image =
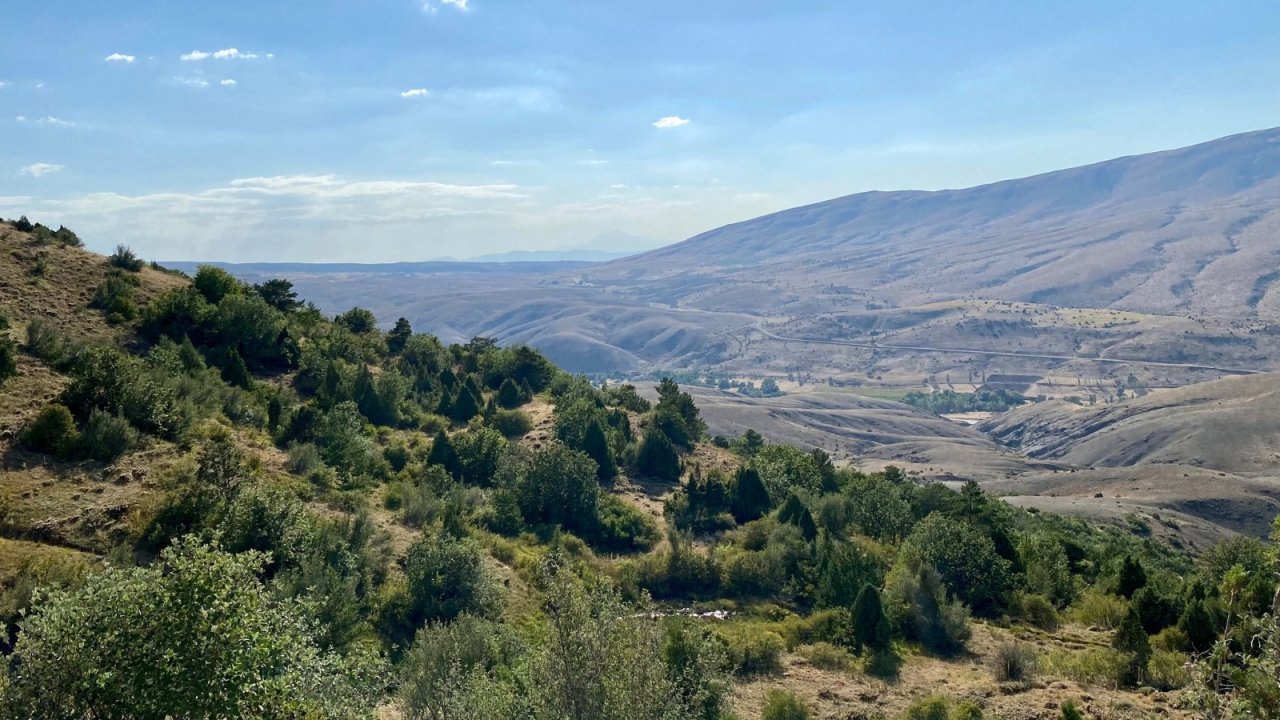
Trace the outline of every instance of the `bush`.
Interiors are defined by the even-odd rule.
[[[1044,673],[1064,677],[1085,685],[1096,685],[1106,687],[1119,687],[1130,662],[1128,654],[1109,648],[1094,648],[1075,652],[1064,650],[1052,652],[1042,657],[1039,664]]]
[[[481,551],[473,541],[440,536],[435,538],[423,538],[409,548],[406,564],[410,603],[408,621],[409,627],[418,627],[424,623],[451,620],[463,614],[485,617],[494,617],[500,609],[501,599],[497,584],[484,562]]]
[[[1128,604],[1123,599],[1098,589],[1093,589],[1084,593],[1068,611],[1068,617],[1075,622],[1104,629],[1113,629],[1120,624],[1128,610]]]
[[[109,264],[113,267],[130,272],[140,272],[143,268],[145,263],[131,249],[124,245],[117,245],[114,253],[108,257]]]
[[[1178,690],[1186,686],[1189,680],[1188,658],[1184,653],[1164,650],[1158,650],[1153,653],[1149,662],[1146,680],[1147,684],[1159,690],[1166,691]]]
[[[17,369],[16,346],[7,336],[0,335],[0,384],[17,374]]]
[[[28,324],[26,333],[27,337],[24,348],[26,352],[52,365],[59,365],[67,357],[68,343],[65,337],[50,323],[37,317]]]
[[[59,404],[53,404],[45,407],[23,433],[21,439],[22,444],[35,451],[55,455],[68,455],[76,449],[78,440],[78,432],[73,418],[69,409]]]
[[[493,417],[490,421],[490,426],[499,432],[505,437],[510,438],[520,437],[533,429],[533,423],[528,414],[520,410],[506,409],[500,409],[495,412]]]
[[[1033,647],[1024,643],[1014,641],[1002,643],[996,647],[992,663],[993,675],[998,682],[1011,682],[1026,683],[1034,678],[1036,671],[1036,654]]]
[[[738,674],[743,675],[767,674],[781,672],[781,658],[786,649],[786,645],[782,637],[773,631],[760,631],[757,627],[745,626],[741,627],[721,629],[720,636],[725,641],[729,659]]]
[[[602,495],[599,505],[599,517],[596,544],[602,549],[622,552],[641,551],[651,549],[660,538],[658,527],[651,517],[636,507],[613,495]]]
[[[91,412],[79,439],[79,451],[83,456],[103,462],[111,462],[128,452],[137,442],[138,434],[124,417],[106,413],[95,409]]]
[[[931,696],[916,701],[907,709],[902,717],[906,720],[948,720],[950,713],[949,703],[945,698],[938,696]]]
[[[1019,618],[1034,627],[1048,631],[1056,631],[1059,625],[1059,615],[1051,602],[1042,595],[1026,594],[1018,597],[1016,603],[1016,607]]]
[[[1087,720],[1074,701],[1068,700],[1062,705],[1060,716],[1060,720]]]
[[[638,450],[635,464],[637,472],[652,478],[669,482],[679,481],[680,475],[680,460],[671,441],[664,432],[655,428],[647,432]]]
[[[844,672],[850,669],[853,664],[854,659],[847,649],[825,642],[820,642],[810,645],[803,645],[796,648],[796,652],[813,666],[823,670]]]
[[[917,558],[911,558],[905,550],[899,553],[898,563],[886,578],[883,600],[892,624],[902,636],[915,641],[936,652],[949,654],[961,651],[971,636],[968,611],[963,605],[947,596],[945,587],[938,572]]]
[[[109,322],[117,324],[132,320],[138,315],[137,306],[134,300],[135,289],[138,283],[136,277],[113,271],[107,275],[103,282],[96,290],[90,303],[91,307],[103,311]]]
[[[765,703],[762,713],[762,720],[811,720],[813,715],[806,705],[794,694],[786,691],[776,690],[769,690],[766,695]]]

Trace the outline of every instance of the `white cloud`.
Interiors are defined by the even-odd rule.
[[[660,129],[668,129],[680,127],[688,124],[691,122],[689,119],[674,115],[664,117],[652,123],[653,127]]]
[[[0,89],[3,89],[8,86],[9,83],[5,81],[0,81]]]
[[[202,88],[210,86],[208,81],[198,77],[183,77],[179,76],[174,78],[175,81],[183,85]]]
[[[469,0],[426,0],[421,6],[423,11],[427,13],[436,13],[439,7],[446,6],[450,6],[461,12],[465,12],[469,10]]]
[[[22,115],[15,116],[15,121],[19,123],[28,123],[56,127],[68,128],[77,126],[75,122],[66,120],[51,116],[46,116],[32,120]]]
[[[58,164],[44,163],[35,163],[24,167],[20,169],[20,174],[37,178],[61,171],[64,167]]]
[[[400,94],[402,98],[426,97],[430,92],[424,88],[414,88],[401,92]]]
[[[586,159],[578,162],[579,165],[590,166],[599,166],[606,165],[610,163],[610,161],[606,159]]]
[[[193,50],[192,52],[181,55],[180,59],[187,62],[196,61],[200,61],[211,58],[221,60],[247,60],[258,59],[260,55],[254,52],[241,51],[233,47],[214,51],[209,51]],[[274,53],[268,53],[264,56],[268,59],[274,58]]]
[[[113,62],[129,64],[135,62],[136,57],[132,55],[124,54],[116,52],[109,55],[103,59],[107,62]]]
[[[218,84],[224,87],[236,87],[238,84],[236,80],[232,79],[223,79]]]

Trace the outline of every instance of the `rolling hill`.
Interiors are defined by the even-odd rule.
[[[991,368],[1029,372],[1093,373],[1090,357],[1135,359],[1134,368],[1112,368],[1123,377],[1145,360],[1266,370],[1280,344],[1280,128],[1221,138],[1203,144],[966,189],[860,193],[729,225],[664,248],[606,263],[566,266],[446,264],[385,266],[230,266],[249,279],[284,273],[328,312],[344,311],[355,300],[366,303],[385,323],[404,315],[418,327],[450,339],[485,335],[533,343],[565,367],[590,372],[631,372],[665,368],[713,367],[774,374],[786,366],[842,378],[898,370],[919,375]],[[937,348],[914,350],[796,352],[798,347],[759,331],[763,325],[775,336]],[[1010,353],[1010,360],[945,357],[954,348]],[[1169,376],[1167,385],[1207,379],[1221,374],[1190,369]],[[1032,357],[1044,349],[1083,363]]]

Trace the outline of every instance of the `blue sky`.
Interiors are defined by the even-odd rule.
[[[673,242],[718,225],[809,202],[865,190],[967,186],[1280,125],[1280,2],[861,2],[437,0],[181,1],[9,0],[0,56],[0,214],[70,225],[98,251],[126,242],[145,256],[165,259],[383,261],[583,247],[635,249]]]

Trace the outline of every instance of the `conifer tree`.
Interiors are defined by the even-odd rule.
[[[1140,589],[1146,586],[1147,582],[1146,573],[1140,562],[1127,554],[1122,561],[1118,578],[1118,594],[1126,598],[1131,598]]]
[[[768,512],[770,505],[769,495],[758,471],[754,468],[747,467],[739,470],[735,478],[731,508],[732,514],[737,522],[743,523],[760,518]]]
[[[252,380],[245,362],[241,354],[233,349],[228,351],[227,362],[221,373],[224,380],[229,384],[246,389],[252,389]]]
[[[393,328],[387,335],[387,346],[390,353],[395,354],[399,354],[404,348],[408,340],[412,335],[412,329],[409,321],[405,318],[401,317],[396,322]]]
[[[612,482],[617,473],[617,467],[612,450],[608,442],[608,438],[597,419],[592,419],[584,433],[582,450],[597,463],[597,476],[602,485]]]
[[[452,410],[450,417],[456,421],[462,423],[466,423],[480,412],[480,403],[476,396],[469,388],[464,385],[459,391],[457,396],[453,403]]]
[[[865,648],[876,652],[889,648],[891,640],[891,632],[888,619],[884,611],[879,591],[872,584],[865,584],[859,592],[852,608],[853,631],[855,646],[859,653]]]
[[[518,407],[523,401],[523,394],[518,385],[509,378],[505,378],[502,382],[498,390],[497,397],[498,404],[505,409],[512,409]]]
[[[427,458],[428,465],[439,465],[456,478],[459,474],[460,464],[457,454],[448,436],[444,431],[440,429],[433,440],[432,446]]]
[[[1149,640],[1136,610],[1131,607],[1116,631],[1111,644],[1114,648],[1130,655],[1130,661],[1124,673],[1123,684],[1130,686],[1139,685],[1145,678],[1151,654]]]
[[[636,464],[637,469],[640,473],[654,478],[673,482],[678,480],[680,476],[680,463],[679,458],[671,441],[664,433],[656,429],[651,429],[645,436],[637,453]]]
[[[791,494],[778,513],[779,522],[795,525],[801,530],[806,540],[811,541],[817,537],[817,527],[810,511],[800,499],[795,494]]]

